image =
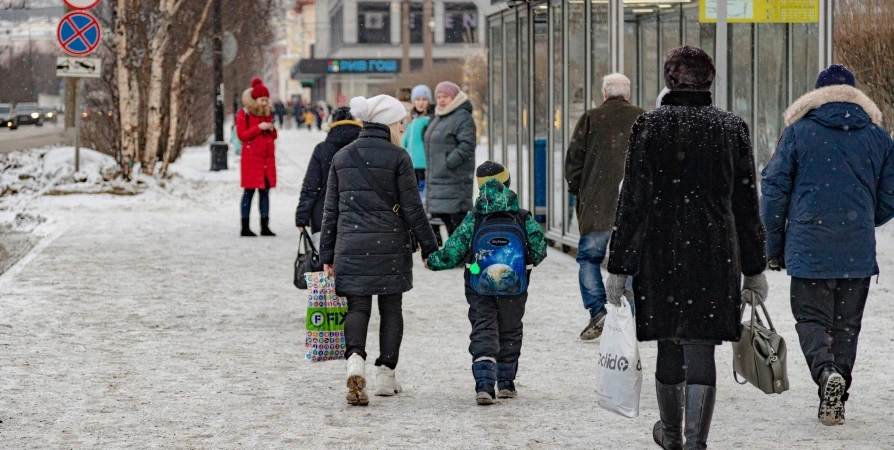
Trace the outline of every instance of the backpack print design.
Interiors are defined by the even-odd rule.
[[[470,260],[467,266],[470,273],[470,286],[477,294],[487,296],[516,296],[525,293],[528,285],[527,242],[527,235],[515,214],[501,212],[485,215],[476,220],[475,232],[471,245]],[[524,212],[520,211],[518,216],[523,216]]]

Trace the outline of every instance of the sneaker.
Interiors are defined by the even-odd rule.
[[[354,354],[348,359],[347,366],[347,380],[346,385],[349,391],[346,397],[347,402],[352,405],[359,406],[367,406],[369,402],[368,396],[366,390],[366,377],[365,360],[358,354]]]
[[[394,396],[402,391],[400,384],[396,381],[395,374],[395,370],[389,368],[385,366],[378,366],[378,370],[376,378],[375,389],[375,396]]]
[[[478,405],[491,405],[495,403],[495,396],[492,387],[490,392],[486,390],[478,391],[476,394],[476,401]]]
[[[606,309],[601,309],[597,314],[590,319],[590,321],[580,335],[580,339],[586,341],[593,340],[601,337],[603,330],[607,314]]]
[[[513,381],[505,381],[503,382],[499,382],[498,385],[499,390],[496,397],[503,399],[516,398],[517,392]]]
[[[844,410],[844,399],[846,383],[842,375],[833,370],[825,370],[821,378],[820,389],[820,401],[818,413],[818,417],[822,424],[829,426],[840,425],[845,423]]]

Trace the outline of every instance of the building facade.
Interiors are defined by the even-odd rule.
[[[701,47],[714,57],[718,72],[714,88],[715,104],[744,118],[750,127],[759,170],[766,164],[783,129],[783,111],[802,94],[812,89],[818,70],[832,62],[832,0],[808,0],[791,4],[805,6],[802,10],[785,12],[784,16],[734,17],[741,12],[730,10],[730,21],[751,21],[726,24],[727,34],[718,36],[718,24],[700,17],[706,4],[717,4],[716,0],[555,0],[499,2],[500,11],[487,17],[487,43],[489,50],[489,82],[488,137],[490,157],[507,165],[523,206],[537,213],[552,241],[574,247],[579,237],[574,195],[569,195],[564,177],[564,159],[569,139],[579,118],[586,110],[602,104],[601,80],[604,75],[618,71],[632,80],[632,103],[649,110],[655,107],[656,98],[663,87],[663,56],[670,50],[685,44]],[[735,2],[737,6],[763,3]]]
[[[351,96],[362,95],[368,96],[381,93],[381,85],[393,82],[397,74],[401,72],[402,47],[401,0],[317,0],[315,5],[317,33],[312,57],[304,59],[293,69],[293,78],[314,80],[314,99],[323,99],[334,104],[344,104]],[[410,4],[410,20],[409,27],[411,68],[421,67],[423,55],[423,33],[427,28],[433,33],[433,58],[436,63],[458,62],[467,48],[482,48],[486,39],[483,18],[498,9],[487,0],[432,0],[432,21],[428,24],[423,23],[423,1],[412,0]]]

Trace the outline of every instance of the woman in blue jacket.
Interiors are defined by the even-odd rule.
[[[432,96],[430,88],[424,85],[418,85],[412,89],[412,93],[413,109],[411,113],[411,123],[407,126],[406,131],[402,140],[402,145],[410,154],[415,172],[419,191],[421,197],[424,195],[426,162],[423,138],[424,131],[429,123],[433,112],[432,103]]]

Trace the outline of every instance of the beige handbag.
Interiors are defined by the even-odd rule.
[[[757,314],[756,306],[752,305],[750,322],[744,322],[739,342],[733,342],[733,367],[735,380],[740,384],[750,383],[767,394],[780,394],[789,389],[786,365],[787,355],[786,344],[782,336],[777,334],[763,302],[759,303],[770,328],[765,327]],[[745,303],[743,303],[741,314],[744,315]],[[746,381],[739,382],[739,375]]]

